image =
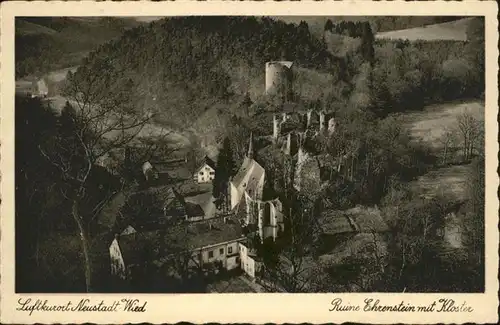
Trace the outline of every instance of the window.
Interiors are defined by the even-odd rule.
[[[219,253],[220,251],[220,255],[223,255],[224,253],[224,248],[220,248]]]
[[[230,247],[232,246],[228,247],[228,254],[231,254],[232,252],[232,247]]]
[[[201,176],[205,175],[204,174],[204,172],[202,171],[198,174]]]
[[[210,175],[213,176],[215,175],[215,172],[211,171],[210,170]]]
[[[208,256],[209,258],[213,258],[214,254],[214,252],[213,251],[209,251]]]

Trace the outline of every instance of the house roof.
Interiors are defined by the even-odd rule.
[[[159,233],[155,231],[151,231],[149,232],[139,232],[122,235],[117,239],[121,254],[125,265],[137,264],[141,264],[147,259],[149,259],[149,256],[153,256],[154,248],[158,246],[159,237]]]
[[[372,232],[384,232],[390,230],[382,217],[380,212],[377,208],[361,207],[356,207],[345,211],[341,211],[331,210],[324,213],[322,215],[318,220],[320,226],[325,234],[337,234],[351,232],[369,233]]]
[[[188,215],[196,216],[203,215],[207,218],[211,218],[215,216],[216,209],[213,197],[211,192],[207,192],[194,196],[186,197],[185,200],[188,207]]]
[[[291,61],[271,61],[267,63],[272,64],[279,64],[284,66],[288,68],[291,68],[293,64],[293,62]]]
[[[352,232],[356,230],[346,217],[342,214],[336,212],[338,211],[328,211],[327,213],[323,213],[321,217],[318,220],[319,225],[323,232],[323,233],[332,235],[334,234],[338,234]]]
[[[211,220],[208,222],[196,222],[187,224],[187,231],[189,235],[186,242],[188,247],[191,249],[195,249],[242,238],[243,234],[241,226],[235,219],[228,219],[227,223],[223,222],[223,218],[218,218],[215,220]],[[213,225],[211,230],[209,224]]]
[[[226,223],[222,217],[208,221],[185,223],[181,223],[176,225],[166,226],[164,229],[134,233],[123,235],[118,238],[118,242],[125,264],[132,264],[144,262],[146,258],[151,258],[156,255],[151,252],[158,250],[157,258],[160,259],[169,255],[175,252],[198,249],[216,244],[244,238],[241,226],[236,220],[228,218]]]
[[[253,199],[256,193],[262,193],[263,188],[263,183],[260,182],[261,178],[264,176],[265,172],[264,168],[254,160],[247,157],[245,157],[244,161],[238,172],[234,177],[232,181],[233,185],[237,188],[240,193],[246,190]]]
[[[206,165],[207,165],[213,169],[215,172],[216,166],[216,165],[214,161],[207,156],[205,156],[202,162],[197,169],[197,172]]]
[[[352,219],[357,226],[360,232],[384,232],[390,230],[387,224],[383,218],[379,209],[377,208],[366,207],[362,207],[358,206],[358,207],[353,208],[346,211],[347,215],[352,218]]]

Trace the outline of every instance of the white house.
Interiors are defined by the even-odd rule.
[[[197,170],[193,176],[194,181],[198,183],[208,183],[212,181],[215,177],[215,164],[209,157],[205,156],[205,157],[202,164],[201,165]]]
[[[252,278],[255,278],[258,273],[262,267],[262,263],[258,257],[255,251],[248,246],[244,243],[240,241],[239,246],[240,267],[246,274]]]
[[[122,279],[127,279],[132,272],[135,266],[142,267],[143,263],[154,262],[164,263],[173,258],[182,258],[183,252],[190,256],[189,267],[200,268],[206,270],[210,268],[232,270],[240,266],[239,242],[246,240],[239,223],[229,218],[222,218],[208,222],[194,222],[181,224],[177,227],[172,227],[155,230],[136,232],[134,228],[128,227],[110,243],[109,251],[111,264],[111,274]],[[166,239],[169,244],[176,243],[175,248],[169,246],[168,250],[162,251],[159,243]],[[150,257],[144,254],[149,251]],[[151,262],[150,258],[156,259]]]
[[[48,87],[44,79],[37,80],[20,80],[16,81],[16,94],[34,98],[36,97],[45,98],[48,96]]]

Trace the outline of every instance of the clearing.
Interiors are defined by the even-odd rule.
[[[463,102],[453,102],[427,106],[421,111],[402,114],[405,123],[408,127],[413,138],[424,142],[437,152],[442,150],[444,144],[442,140],[446,131],[456,132],[457,128],[457,117],[466,112],[470,114],[480,121],[484,122],[485,118],[484,114],[485,108],[484,102],[480,100],[471,100]],[[432,170],[411,183],[411,189],[417,194],[429,198],[438,195],[442,195],[451,197],[457,200],[462,200],[466,199],[466,178],[469,172],[469,165],[453,165]],[[454,148],[450,148],[450,157],[452,152],[456,148],[456,144]]]
[[[454,200],[461,201],[465,200],[467,196],[466,189],[467,176],[469,172],[470,165],[452,165],[452,166],[436,169],[429,172],[410,183],[411,190],[420,196],[427,198],[431,198],[440,195],[447,197],[453,198]]]
[[[411,135],[416,139],[420,139],[435,149],[443,146],[440,141],[447,130],[456,130],[457,126],[457,118],[462,114],[466,112],[470,114],[480,121],[484,121],[485,105],[483,101],[477,100],[462,102],[454,102],[443,104],[431,105],[427,106],[421,111],[413,111],[401,115],[410,129]]]
[[[431,41],[443,40],[460,41],[467,41],[467,35],[466,31],[469,24],[474,18],[464,18],[458,20],[444,23],[429,25],[421,27],[412,28],[400,30],[376,33],[375,37],[378,39],[401,40],[418,41],[416,40]]]

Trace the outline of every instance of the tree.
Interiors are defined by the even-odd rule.
[[[440,139],[440,141],[443,145],[443,149],[442,164],[445,165],[448,163],[448,157],[450,150],[453,146],[456,139],[455,138],[455,132],[449,128],[445,127],[444,133]]]
[[[89,179],[96,167],[97,161],[117,149],[122,149],[141,137],[148,136],[142,131],[152,116],[136,111],[133,99],[133,83],[119,72],[112,69],[107,61],[95,63],[93,67],[84,65],[73,75],[64,93],[74,110],[68,116],[67,122],[71,122],[71,126],[63,129],[69,135],[59,137],[49,146],[39,146],[40,153],[61,173],[63,180],[71,185],[64,195],[71,203],[71,215],[78,229],[78,236],[81,242],[84,263],[85,284],[87,292],[91,292],[93,288],[92,276],[93,272],[89,240],[89,224],[100,211],[95,211],[91,215],[86,211],[89,207],[82,203],[93,194],[88,192]],[[116,80],[125,80],[125,82],[118,84],[112,82]],[[157,134],[156,138],[161,138],[164,134]],[[109,91],[110,86],[114,88],[113,92]]]
[[[369,22],[364,22],[362,25],[362,33],[361,40],[362,38],[361,48],[361,52],[363,57],[365,61],[371,63],[369,64],[373,64],[374,60],[374,49],[373,45],[374,41],[374,36]]]
[[[233,159],[233,155],[230,142],[228,138],[226,137],[223,142],[223,144],[218,156],[214,180],[212,181],[213,187],[213,196],[216,200],[216,204],[220,209],[220,207],[227,208],[229,179],[233,175],[235,168]]]
[[[199,167],[202,157],[203,154],[200,142],[198,137],[191,135],[189,138],[189,146],[188,146],[186,155],[187,167],[191,175],[194,175]]]
[[[334,27],[333,23],[331,19],[328,19],[325,23],[324,27],[324,31],[328,31],[332,32]]]
[[[470,200],[468,204],[468,210],[465,216],[465,231],[466,245],[470,252],[476,270],[480,275],[484,266],[484,254],[485,250],[484,243],[485,217],[485,163],[484,152],[481,154],[472,161],[470,172],[467,177],[467,190]]]
[[[314,202],[305,197],[300,196],[296,196],[292,194],[287,203],[290,208],[284,210],[287,214],[285,229],[285,234],[278,244],[281,249],[278,258],[273,260],[273,264],[265,266],[265,276],[269,279],[272,292],[278,289],[293,293],[300,292],[307,292],[314,283],[316,275],[318,271],[317,265],[313,262],[310,255],[314,238],[318,231],[316,217],[320,212],[319,200]]]
[[[477,89],[476,91],[477,93],[484,92],[485,82],[484,84],[485,58],[485,32],[484,17],[474,17],[468,25],[466,30],[467,36],[468,41],[465,50],[465,57],[477,67],[478,75],[478,80],[477,84],[472,86]]]
[[[460,133],[462,139],[463,151],[463,158],[466,162],[471,158],[474,153],[475,147],[480,134],[480,125],[477,119],[468,112],[465,112],[457,117],[458,132]]]

